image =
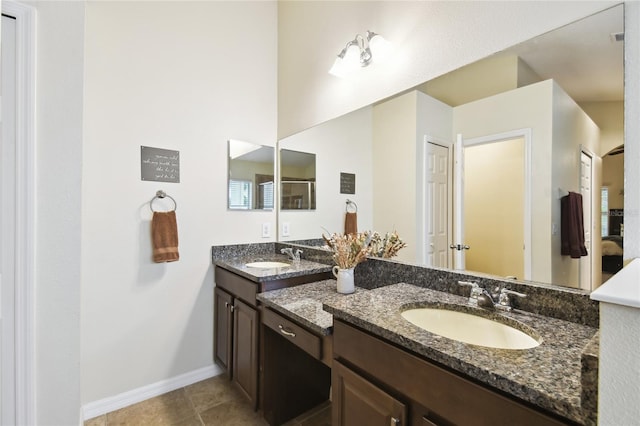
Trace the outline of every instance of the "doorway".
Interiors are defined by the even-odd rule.
[[[464,220],[465,232],[465,242],[470,248],[466,253],[466,269],[504,277],[524,278],[524,138],[518,138],[488,143],[465,146]]]
[[[456,269],[463,269],[517,279],[531,279],[531,216],[530,212],[531,182],[530,163],[531,129],[521,129],[514,131],[468,139],[458,135],[455,153],[454,188],[454,240],[451,245],[454,255]]]

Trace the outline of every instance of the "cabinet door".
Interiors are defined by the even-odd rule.
[[[235,298],[234,305],[233,315],[234,322],[233,335],[233,378],[255,407],[257,406],[258,382],[258,336],[259,318],[257,310]]]
[[[362,425],[375,426],[406,426],[407,414],[407,409],[405,405],[334,359],[332,367],[332,426],[358,426]]]
[[[227,377],[231,378],[232,370],[232,328],[233,323],[232,319],[233,297],[226,292],[216,287],[214,290],[214,361],[221,367],[226,370]]]

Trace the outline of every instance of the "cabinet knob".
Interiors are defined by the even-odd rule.
[[[232,305],[230,305],[230,310],[232,314],[234,311],[234,306]]]
[[[390,426],[399,426],[401,423],[399,419],[394,417],[391,417],[390,422]]]

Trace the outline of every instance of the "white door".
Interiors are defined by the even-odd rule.
[[[425,190],[426,205],[425,218],[425,262],[426,266],[448,267],[448,257],[449,253],[448,240],[448,183],[449,151],[446,147],[427,141],[425,152],[426,157]]]
[[[15,320],[15,255],[15,211],[16,199],[15,195],[16,157],[16,113],[15,109],[16,91],[16,20],[3,14],[2,19],[2,50],[1,55],[2,67],[1,71],[2,115],[0,119],[2,123],[2,137],[0,141],[0,231],[0,291],[1,306],[0,315],[1,320],[0,359],[1,370],[0,381],[0,409],[2,424],[15,424]]]
[[[581,150],[581,162],[580,191],[582,196],[583,206],[583,221],[585,244],[587,251],[587,256],[580,257],[580,269],[579,278],[580,288],[588,291],[592,291],[592,258],[591,254],[593,249],[592,244],[593,221],[592,218],[592,201],[593,197],[592,188],[592,157]]]

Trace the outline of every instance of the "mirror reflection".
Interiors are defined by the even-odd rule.
[[[623,8],[622,4],[544,35],[433,80],[401,94],[294,135],[299,140],[315,139],[337,154],[345,151],[345,140],[335,136],[349,134],[349,144],[357,147],[357,155],[349,156],[351,169],[359,169],[359,188],[370,188],[349,197],[357,202],[359,230],[395,230],[409,245],[399,253],[399,261],[468,270],[593,290],[614,273],[622,263],[623,215],[623,43],[614,35],[623,33]],[[588,256],[575,259],[561,255],[561,199],[570,192],[582,193]],[[335,208],[316,212],[315,226],[309,226],[309,217],[297,224],[297,216],[289,214],[285,217],[293,232],[282,241],[317,239],[322,229],[340,232],[344,222],[344,198],[331,190],[317,194]],[[514,154],[473,152],[497,143],[518,151]],[[479,169],[475,173],[494,180],[482,184],[463,165]],[[451,250],[450,246],[470,246],[470,250]],[[334,175],[341,170],[321,171],[321,175]],[[510,171],[513,175],[499,177],[493,173]],[[489,157],[483,164],[481,154]],[[516,201],[515,205],[498,204]]]
[[[228,210],[272,210],[274,206],[274,148],[237,140],[228,140]]]
[[[295,151],[286,149],[280,149],[280,164],[281,210],[316,210],[316,155],[311,153]]]

